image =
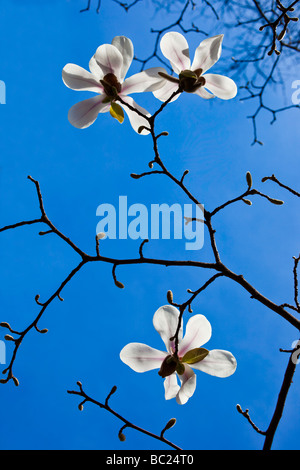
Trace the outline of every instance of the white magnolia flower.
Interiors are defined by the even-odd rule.
[[[216,74],[206,73],[220,58],[222,45],[223,35],[219,35],[203,40],[197,48],[195,54],[192,64],[190,59],[188,43],[183,35],[177,32],[168,32],[162,37],[160,45],[162,53],[169,61],[175,73],[179,75],[179,78],[168,75],[165,71],[161,74],[166,80],[164,86],[154,92],[155,97],[165,102],[179,87],[183,91],[196,94],[205,99],[209,99],[215,96],[222,99],[227,100],[235,97],[237,93],[237,86],[233,80],[225,76]],[[173,100],[179,98],[178,93]]]
[[[167,400],[176,397],[176,401],[180,404],[185,404],[195,391],[196,385],[196,376],[192,369],[196,369],[218,377],[228,377],[236,371],[236,360],[230,352],[216,349],[210,351],[200,347],[211,338],[211,325],[205,316],[199,314],[191,317],[187,323],[184,339],[181,326],[178,336],[178,355],[175,354],[175,342],[171,339],[177,330],[179,312],[177,308],[169,305],[159,308],[154,315],[153,320],[154,327],[160,335],[168,351],[163,352],[141,343],[130,343],[123,348],[120,354],[121,360],[136,372],[144,372],[158,368],[160,376],[164,378],[165,397]],[[177,374],[179,378],[181,386],[177,382]]]
[[[115,100],[119,97],[126,103],[133,107],[147,117],[151,115],[144,109],[137,104],[128,94],[155,90],[164,83],[162,77],[158,75],[158,72],[165,70],[160,67],[155,67],[136,74],[124,80],[126,74],[132,62],[134,53],[133,45],[130,39],[124,36],[118,36],[113,39],[112,44],[106,44],[99,46],[95,54],[89,62],[89,66],[90,72],[75,64],[67,64],[62,71],[62,78],[66,86],[74,90],[97,92],[97,96],[80,102],[76,104],[69,110],[68,117],[71,124],[76,127],[82,129],[91,125],[96,119],[99,113],[104,113],[110,111],[113,117],[123,123],[124,115],[121,105],[127,114],[134,130],[137,132],[140,126],[149,126],[147,120],[126,106]],[[149,133],[144,129],[141,134]]]

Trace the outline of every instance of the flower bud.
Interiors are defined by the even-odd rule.
[[[147,130],[148,130],[147,127],[142,125],[142,127],[141,125],[138,129],[138,133],[141,134],[144,129]]]
[[[15,341],[15,339],[10,335],[5,335],[4,338],[5,339],[8,341]]]
[[[123,442],[126,440],[126,436],[120,431],[118,434],[119,439],[122,443]]]
[[[167,430],[173,427],[176,423],[176,418],[171,418],[166,425],[164,429]]]
[[[2,322],[1,321],[0,326],[6,328],[11,329],[10,325],[8,325],[10,324],[6,322]]]
[[[252,176],[250,172],[248,171],[246,174],[246,179],[249,189],[252,187]]]
[[[277,38],[279,42],[280,41],[284,38],[284,37],[286,33],[286,31],[287,30],[283,29],[280,34],[279,34]]]
[[[167,299],[170,304],[174,303],[173,302],[173,294],[171,290],[168,290],[167,295]]]
[[[97,240],[100,240],[106,237],[106,234],[103,232],[99,232],[97,235]]]
[[[280,205],[284,204],[284,201],[271,198],[270,199],[269,198],[270,202],[276,205]]]
[[[15,377],[13,376],[12,378],[14,382],[15,386],[19,386],[19,380]]]
[[[83,407],[84,408],[82,403],[81,402],[78,406],[79,411],[83,411]]]
[[[250,206],[252,205],[252,202],[250,200],[246,199],[243,198],[242,201],[246,204]]]
[[[124,284],[117,280],[115,280],[115,284],[118,288],[123,289],[125,287]]]

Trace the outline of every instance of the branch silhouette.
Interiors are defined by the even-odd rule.
[[[39,330],[37,324],[55,298],[62,300],[61,295],[62,290],[83,267],[91,262],[111,263],[113,281],[117,287],[124,288],[124,284],[117,279],[116,268],[124,265],[153,264],[169,267],[174,266],[183,266],[216,271],[206,283],[194,291],[188,290],[191,295],[188,300],[180,304],[173,301],[173,293],[168,292],[168,300],[171,305],[178,306],[180,311],[177,328],[173,337],[177,349],[179,340],[178,336],[183,315],[186,309],[192,312],[192,304],[196,297],[200,294],[218,278],[229,278],[239,285],[249,293],[251,298],[256,300],[280,316],[297,329],[300,330],[300,320],[289,312],[285,307],[290,308],[290,304],[286,302],[280,305],[267,298],[246,280],[243,275],[235,273],[221,261],[221,255],[217,246],[216,231],[213,225],[213,218],[230,205],[241,201],[248,205],[251,201],[245,197],[258,196],[273,204],[280,206],[283,202],[253,188],[252,177],[248,171],[245,178],[246,188],[240,195],[225,202],[211,211],[204,209],[197,197],[189,190],[185,182],[186,171],[179,178],[172,174],[163,162],[159,152],[158,141],[163,133],[156,134],[155,127],[156,119],[177,93],[182,90],[177,90],[159,108],[151,117],[142,116],[147,120],[153,144],[154,157],[151,161],[151,166],[157,165],[161,170],[152,170],[151,175],[165,176],[171,180],[189,200],[202,209],[203,215],[203,222],[208,232],[214,262],[208,262],[188,260],[179,260],[159,259],[146,257],[143,251],[144,244],[149,240],[144,240],[140,245],[137,258],[119,259],[103,256],[100,252],[99,243],[102,237],[96,237],[96,254],[92,255],[86,253],[67,236],[59,230],[47,216],[44,204],[39,182],[29,175],[28,179],[35,185],[41,214],[40,218],[15,223],[1,228],[0,232],[15,229],[26,225],[44,223],[47,227],[47,231],[38,232],[42,235],[53,233],[60,238],[79,255],[80,261],[59,286],[45,302],[40,302],[40,296],[36,295],[36,301],[41,307],[40,312],[27,328],[20,332],[11,328],[6,322],[2,322],[1,326],[9,329],[17,338],[6,334],[6,339],[14,343],[14,349],[9,366],[3,372],[8,375],[0,383],[6,383],[12,379],[17,386],[19,382],[14,374],[13,368],[20,346],[27,333],[34,328],[41,333],[47,333],[46,329]],[[290,359],[279,398],[269,430],[266,434],[266,446],[270,446],[271,440],[270,436],[274,435],[281,417],[285,401],[291,381],[296,365]],[[81,388],[79,392],[68,392],[83,396],[85,401],[90,401],[107,410],[124,421],[125,425],[155,437],[153,434],[139,428],[121,417],[109,408],[107,404],[103,405],[88,397]],[[298,311],[298,290],[297,269],[299,258],[296,258],[294,268],[294,286],[296,307],[293,309]],[[139,175],[134,174],[134,179],[139,179],[147,173]],[[242,412],[251,423],[248,412]],[[271,177],[265,178],[274,180],[278,185],[278,180]],[[286,185],[279,184],[287,189]],[[160,438],[165,439],[161,434]],[[136,110],[137,114],[142,114]]]
[[[156,434],[149,431],[141,427],[136,425],[121,415],[111,408],[109,401],[112,395],[116,392],[117,388],[116,386],[113,387],[103,403],[100,402],[87,395],[83,388],[82,383],[78,380],[77,384],[79,388],[79,391],[69,390],[66,392],[72,395],[76,395],[82,397],[83,399],[78,406],[79,410],[82,411],[85,403],[89,402],[107,411],[124,423],[124,424],[119,431],[118,436],[121,441],[125,441],[126,438],[123,431],[127,428],[131,428],[137,431],[150,437],[160,441],[172,448],[176,450],[180,450],[182,449],[169,440],[164,437],[165,432],[169,429],[174,426],[176,422],[176,418],[171,418],[163,429],[160,434]]]

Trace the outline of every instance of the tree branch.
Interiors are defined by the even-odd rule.
[[[139,432],[162,442],[172,448],[176,450],[180,450],[182,449],[164,437],[164,433],[166,429],[169,429],[169,427],[165,427],[160,434],[156,434],[149,431],[141,427],[134,424],[130,421],[122,416],[110,407],[109,402],[110,397],[116,392],[117,388],[118,387],[114,386],[111,391],[108,395],[104,404],[92,398],[85,393],[82,386],[81,382],[76,382],[79,387],[79,391],[69,390],[66,392],[73,395],[81,396],[84,400],[78,406],[80,411],[84,410],[83,409],[83,405],[87,402],[93,403],[95,405],[107,411],[124,423],[122,427],[119,432],[119,436],[120,440],[124,441],[125,437],[122,431],[126,428],[131,428]],[[171,419],[167,424],[170,423]]]

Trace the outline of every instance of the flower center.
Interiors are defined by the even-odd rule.
[[[107,73],[100,81],[104,88],[105,93],[110,99],[111,100],[115,100],[120,92],[121,92],[121,85],[118,81],[117,77],[112,73]]]
[[[183,374],[185,369],[184,365],[180,360],[180,358],[176,357],[174,356],[176,355],[169,355],[163,360],[162,364],[158,373],[162,378],[164,378],[171,375],[176,371],[179,375]]]
[[[161,365],[160,369],[158,373],[160,376],[164,378],[171,375],[176,371],[180,376],[184,373],[185,369],[185,364],[191,365],[199,362],[203,360],[209,354],[209,350],[202,348],[194,348],[186,352],[183,357],[177,355],[171,347],[172,354],[168,355],[164,360]]]
[[[198,88],[205,85],[205,78],[201,76],[202,72],[201,68],[194,71],[188,70],[186,70],[182,71],[179,75],[179,85],[182,90],[186,92],[191,93],[195,92]]]

